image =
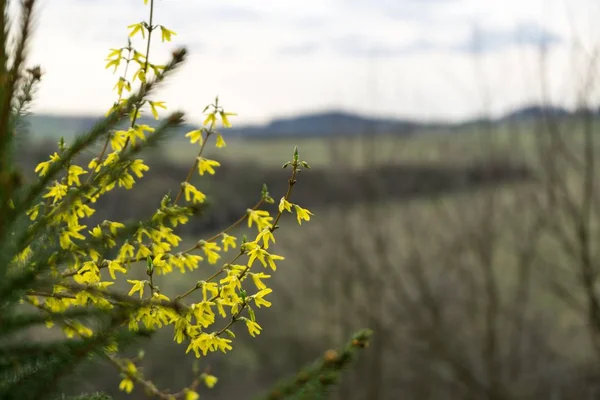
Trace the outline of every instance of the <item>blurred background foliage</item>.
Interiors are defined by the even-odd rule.
[[[561,116],[546,107],[520,118],[486,119],[466,124],[431,127],[425,125],[407,133],[367,131],[363,134],[345,135],[333,129],[330,136],[230,137],[220,160],[223,166],[216,176],[196,182],[210,194],[209,202],[221,205],[186,227],[183,236],[191,243],[231,223],[259,198],[263,181],[273,194],[284,190],[286,171],[281,169],[282,149],[296,143],[313,167],[303,178],[296,200],[316,213],[314,220],[300,231],[281,230],[276,247],[286,260],[273,276],[273,307],[260,315],[265,331],[255,339],[240,333],[236,346],[227,359],[209,356],[199,361],[220,379],[209,398],[248,398],[249,394],[264,392],[281,377],[292,374],[330,348],[345,342],[351,333],[365,326],[375,331],[372,345],[350,369],[332,395],[340,399],[549,399],[595,398],[600,392],[598,362],[600,355],[600,295],[597,291],[599,210],[597,116],[589,107]],[[125,220],[149,214],[157,205],[145,199],[158,199],[166,191],[176,189],[188,166],[178,162],[187,149],[177,136],[145,156],[152,170],[127,196],[118,190],[107,196],[92,219]],[[175,344],[171,332],[161,332],[130,351],[133,357],[142,348],[146,354],[141,364],[147,377],[162,387],[180,387],[190,381],[194,359]],[[67,392],[104,390],[116,399],[129,397],[118,391],[118,378],[108,365],[89,364],[64,385]],[[30,171],[53,150],[55,144],[30,134],[18,157],[23,170]],[[160,287],[167,292],[181,291],[194,274],[174,275]],[[137,388],[131,398],[145,398]],[[43,328],[30,334],[45,335]]]

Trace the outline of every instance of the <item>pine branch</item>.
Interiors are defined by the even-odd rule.
[[[22,0],[22,16],[16,49],[14,53],[11,67],[0,79],[2,83],[3,89],[0,106],[0,170],[7,170],[7,155],[10,149],[10,144],[14,135],[13,128],[10,124],[10,114],[13,99],[17,91],[17,86],[20,79],[21,68],[26,58],[26,51],[32,29],[33,21],[33,13],[36,0]],[[0,29],[5,32],[6,24],[6,16],[4,13],[3,24]],[[6,51],[6,43],[3,51],[4,55]],[[2,37],[3,41],[6,41],[6,37]]]
[[[66,397],[64,395],[57,399],[55,400],[113,400],[111,399],[113,398],[106,394],[101,392],[96,392],[98,393],[83,394],[75,396]]]
[[[71,372],[76,365],[94,355],[106,358],[105,347],[115,342],[120,346],[130,344],[132,340],[142,336],[147,336],[150,332],[143,330],[132,332],[122,328],[123,324],[129,316],[128,310],[106,310],[102,315],[106,320],[92,336],[79,339],[69,339],[46,343],[32,343],[28,342],[8,343],[0,347],[0,399],[38,399],[47,398],[56,390],[59,379]]]
[[[298,400],[302,399],[311,400],[322,398],[326,398],[330,390],[335,384],[339,382],[341,376],[345,370],[355,359],[358,351],[368,346],[369,340],[372,335],[372,331],[368,330],[361,330],[354,334],[349,343],[343,348],[338,351],[334,350],[329,350],[312,364],[306,367],[293,377],[284,380],[274,386],[266,395],[256,398],[256,400],[289,400],[293,399]]]

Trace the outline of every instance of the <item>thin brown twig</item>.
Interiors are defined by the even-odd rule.
[[[98,164],[101,164],[109,144],[111,136],[112,135],[108,134],[102,149],[98,157],[97,156]],[[125,67],[124,72],[121,78],[126,79],[129,67],[131,60],[132,47],[128,45],[128,53]],[[88,184],[94,174],[89,174],[86,182]],[[122,98],[122,91],[118,97],[117,104],[119,104]]]
[[[150,12],[149,21],[147,25],[148,35],[148,39],[146,45],[146,51],[144,65],[143,70],[145,79],[147,79],[146,75],[148,70],[150,50],[151,39],[154,28],[153,24],[154,6],[154,0],[150,0]],[[141,98],[140,101],[136,105],[133,112],[133,116],[132,121],[130,127],[133,128],[137,120],[138,113],[141,107],[142,102]],[[128,136],[123,147],[122,151],[124,151],[128,145],[130,141],[130,137]],[[146,82],[142,82],[142,86],[146,86]]]
[[[185,189],[185,185],[189,183],[191,179],[201,157],[207,142],[211,134],[211,130],[206,132],[206,137],[203,141],[197,156],[192,166],[189,170],[185,180],[181,185],[180,189],[174,201],[173,205],[176,205],[180,199]]]

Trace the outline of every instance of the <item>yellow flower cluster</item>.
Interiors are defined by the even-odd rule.
[[[217,99],[203,110],[206,116],[202,126],[186,134],[192,145],[199,146],[198,154],[175,199],[166,196],[150,219],[133,227],[114,221],[106,221],[91,227],[88,221],[95,211],[93,207],[100,197],[118,188],[131,189],[149,168],[141,159],[132,158],[133,150],[145,143],[157,131],[153,127],[137,123],[144,107],[158,120],[158,108],[167,109],[165,102],[143,98],[138,101],[130,115],[130,128],[109,132],[101,152],[84,167],[70,163],[64,165],[62,174],[48,185],[41,201],[27,211],[33,223],[43,218],[56,233],[59,247],[70,255],[69,262],[54,262],[53,272],[60,280],[51,293],[29,293],[27,299],[32,305],[51,312],[63,312],[73,307],[114,307],[117,299],[109,294],[108,288],[119,278],[130,284],[128,296],[141,302],[126,322],[129,329],[173,327],[175,342],[188,344],[186,352],[194,352],[197,358],[217,350],[224,353],[232,349],[233,333],[230,329],[233,324],[242,321],[251,336],[259,335],[262,328],[256,320],[254,308],[272,306],[267,296],[273,292],[264,282],[272,276],[256,269],[256,265],[276,271],[277,262],[285,258],[270,251],[275,240],[274,232],[284,212],[295,213],[298,223],[310,220],[311,212],[290,201],[291,190],[299,170],[310,167],[299,159],[297,149],[288,165],[292,166],[290,185],[275,214],[261,207],[275,202],[264,187],[260,201],[235,223],[212,237],[199,240],[189,249],[180,249],[181,238],[174,230],[189,221],[196,207],[204,203],[207,196],[190,182],[193,175],[215,174],[220,162],[203,157],[204,150],[211,137],[215,137],[215,146],[220,149],[226,145],[218,126],[231,127],[229,117],[236,115],[225,111]],[[118,49],[111,49],[106,67],[116,71],[125,63],[124,72],[115,86],[118,98],[109,113],[129,101],[125,97],[136,84],[145,85],[152,74],[158,76],[166,67],[150,63],[147,54],[137,52],[129,41],[128,46]],[[202,275],[210,265],[217,266],[209,277],[198,280],[184,293],[165,293],[159,289],[158,281],[175,272]],[[119,388],[129,393],[144,379],[133,362],[115,359],[124,377]],[[160,28],[163,41],[170,41],[175,32],[150,21],[129,25],[130,37],[140,36],[149,41],[154,30]],[[35,171],[42,178],[62,159],[67,147],[61,143],[60,150],[36,167]],[[67,337],[93,335],[91,328],[78,323],[67,323],[62,327]],[[240,240],[232,232],[245,221],[257,230],[253,240]],[[148,280],[128,279],[129,272],[145,267]],[[27,248],[14,262],[26,265],[31,249]],[[202,378],[207,387],[213,387],[217,378],[203,373]],[[198,398],[194,387],[185,388],[185,398]],[[138,67],[130,81],[127,76],[129,66],[134,64]],[[248,276],[253,284],[245,285]]]

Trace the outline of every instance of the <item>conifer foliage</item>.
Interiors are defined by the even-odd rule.
[[[356,359],[360,350],[366,348],[372,335],[372,331],[364,329],[356,332],[346,346],[338,350],[329,349],[322,356],[293,376],[274,385],[265,395],[256,398],[256,400],[321,400],[328,399],[334,386],[340,382],[341,377],[344,372]]]

